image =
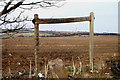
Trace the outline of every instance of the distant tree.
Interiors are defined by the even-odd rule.
[[[0,27],[2,30],[4,25],[5,30],[6,29],[5,33],[14,32],[16,32],[18,30],[22,30],[24,29],[26,24],[25,21],[32,21],[32,19],[31,19],[27,16],[24,15],[24,13],[26,10],[39,9],[37,8],[51,7],[55,6],[56,7],[61,7],[63,4],[61,6],[56,4],[61,1],[57,0],[59,1],[55,0],[57,1],[53,0],[55,1],[51,0],[52,1],[48,0],[2,0],[0,4],[0,11],[1,9],[0,14],[0,26],[1,26],[3,27]],[[13,15],[16,9],[21,9],[21,10],[18,15],[14,15],[15,17],[10,18],[10,16],[12,13]]]

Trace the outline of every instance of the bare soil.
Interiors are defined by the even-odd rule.
[[[84,66],[89,65],[89,37],[86,37],[83,36],[79,37],[40,37],[39,40],[40,44],[39,48],[38,61],[38,70],[43,70],[44,73],[44,68],[45,60],[46,58],[46,61],[54,59],[58,57],[62,59],[64,62],[66,67],[67,66],[71,66],[72,64],[72,56],[73,56],[75,63],[76,66],[79,67],[79,62],[81,61],[83,65]],[[34,38],[32,37],[18,37],[14,38],[2,39],[2,68],[4,77],[9,75],[8,71],[11,70],[12,73],[18,75],[18,71],[22,71],[25,70],[29,71],[29,61],[32,60],[32,68],[34,71]],[[108,62],[113,59],[116,59],[116,56],[118,56],[118,36],[95,36],[94,39],[94,70],[100,70],[99,67],[103,64],[105,65],[104,68],[107,69],[111,66],[107,65],[106,61],[108,61]],[[106,72],[113,73],[109,70],[106,70]],[[77,58],[80,57],[80,60]],[[106,77],[104,74],[103,77]],[[109,76],[111,75],[107,76],[108,77],[111,77]],[[19,63],[21,64],[18,64]]]

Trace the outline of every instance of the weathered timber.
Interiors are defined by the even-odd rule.
[[[34,45],[35,49],[34,47],[35,53],[34,51],[35,59],[35,72],[37,78],[38,71],[38,67],[37,64],[38,66],[37,59],[38,61],[38,56],[37,56],[39,52],[39,26],[38,22],[35,22],[34,27],[35,27],[34,36],[35,34],[34,38],[35,42],[35,47]],[[38,15],[36,13],[34,16],[34,19],[38,19]]]
[[[31,60],[30,61],[30,69],[29,74],[29,78],[32,78],[32,74],[31,76],[32,71]]]
[[[57,18],[51,19],[53,18],[45,19],[40,19],[36,18],[38,19],[33,19],[32,21],[35,25],[35,22],[38,22],[40,24],[52,24],[65,23],[78,22],[86,21],[90,21],[90,17],[80,17],[76,18]]]
[[[89,37],[90,35],[89,42],[89,52],[90,64],[90,68],[93,73],[93,60],[94,46],[94,42],[93,44],[94,40],[93,42],[94,32],[94,19],[95,19],[93,11],[92,13],[91,11],[90,16],[86,17],[82,17],[70,18],[56,18],[52,19],[52,18],[47,19],[49,18],[45,19],[40,19],[38,18],[38,14],[36,14],[34,15],[34,19],[32,21],[35,27],[35,35],[34,33],[35,37],[35,55],[34,53],[35,57],[35,72],[37,75],[37,55],[39,51],[39,24],[51,24],[66,23],[78,22],[89,21],[90,23],[90,32]]]
[[[90,63],[90,67],[92,73],[93,71],[93,60],[94,48],[94,42],[93,44],[94,40],[93,42],[94,32],[94,13],[92,11],[90,14],[91,21],[90,19],[90,32],[89,36],[90,34],[89,43],[89,51]]]

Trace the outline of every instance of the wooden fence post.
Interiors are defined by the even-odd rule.
[[[93,71],[93,60],[94,48],[93,38],[94,36],[94,13],[92,11],[90,14],[90,32],[89,37],[90,35],[89,42],[89,51],[90,63],[90,69],[92,73]]]
[[[35,72],[37,78],[38,70],[37,64],[38,65],[37,59],[38,61],[38,56],[37,56],[39,52],[39,23],[37,22],[38,18],[38,14],[35,14],[34,16],[35,24],[34,25],[35,29],[34,33],[34,37],[35,43],[34,41],[35,45],[35,49],[34,47],[35,53],[34,51],[35,59]]]
[[[29,74],[29,78],[32,78],[31,72],[32,70],[32,64],[30,59],[30,69]]]

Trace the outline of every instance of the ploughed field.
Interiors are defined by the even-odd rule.
[[[83,66],[88,65],[89,65],[89,37],[85,36],[77,37],[77,36],[75,37],[40,37],[39,40],[39,46],[38,63],[38,70],[43,70],[44,73],[44,67],[45,61],[51,60],[59,57],[60,58],[64,61],[66,67],[72,65],[72,55],[76,66],[79,66],[78,62],[81,61],[83,65]],[[11,70],[11,72],[17,74],[15,75],[19,75],[16,73],[19,71],[28,70],[29,72],[29,61],[32,60],[32,68],[34,71],[34,38],[32,37],[16,37],[14,38],[2,39],[2,63],[3,75],[8,75],[8,71]],[[99,66],[100,65],[104,63],[105,65],[105,67],[107,67],[106,63],[107,59],[108,61],[118,55],[118,36],[95,36],[94,39],[94,69],[96,69],[97,70]],[[78,58],[79,56],[80,60]]]

